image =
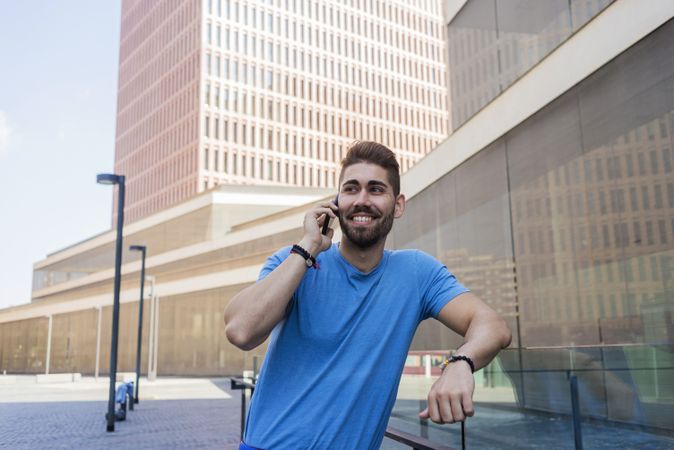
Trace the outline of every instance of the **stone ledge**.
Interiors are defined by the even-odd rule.
[[[36,383],[40,384],[43,383],[61,383],[76,382],[81,380],[81,373],[56,373],[54,374],[40,374],[36,375]]]
[[[0,385],[16,384],[16,377],[12,375],[4,375],[0,376]]]

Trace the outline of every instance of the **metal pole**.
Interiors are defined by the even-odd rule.
[[[97,327],[96,351],[95,368],[95,381],[98,382],[99,371],[100,349],[101,337],[101,333],[102,311],[102,307],[97,307],[98,312]]]
[[[115,259],[114,295],[112,317],[112,332],[109,373],[110,372],[107,425],[107,432],[113,432],[115,425],[115,389],[117,366],[117,360],[119,321],[120,300],[121,278],[122,246],[123,240],[122,231],[123,227],[124,215],[125,177],[121,174],[118,178],[118,211],[117,230]]]
[[[144,293],[146,249],[144,246],[142,249],[141,278],[140,295],[139,307],[138,326],[137,356],[136,361],[136,373],[135,396],[133,400],[135,404],[139,403],[139,381],[140,369],[141,353],[142,333],[143,311]]]
[[[148,342],[148,381],[154,381],[155,379],[152,362],[154,353],[154,338],[153,340],[154,332],[154,312],[155,308],[154,303],[154,297],[153,294],[150,298],[150,326]]]
[[[51,343],[52,331],[52,317],[51,313],[48,317],[48,335],[47,340],[46,361],[46,365],[45,374],[49,374],[50,364]]]
[[[570,385],[572,408],[572,415],[574,435],[575,449],[578,450],[583,450],[582,437],[581,424],[580,409],[578,391],[578,381],[576,375],[570,375]]]
[[[153,361],[152,360],[154,376],[155,379],[157,375],[158,365],[158,344],[159,324],[160,300],[159,296],[155,296],[155,314],[154,321],[155,319],[154,332],[154,342]]]
[[[151,284],[150,287],[150,314],[149,325],[150,327],[148,341],[148,380],[153,382],[156,378],[156,373],[154,373],[152,364],[154,352],[154,338],[155,328],[154,324],[155,310],[155,299],[154,301],[155,293],[155,278],[151,276],[147,277]]]
[[[428,427],[426,421],[426,420],[419,418],[420,434],[421,438],[428,438]],[[426,408],[427,404],[428,403],[424,400],[419,400],[419,412],[421,412]]]
[[[241,391],[241,411],[240,440],[243,441],[244,433],[245,429],[246,407],[246,390],[244,387]]]

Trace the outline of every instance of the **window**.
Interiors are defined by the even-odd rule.
[[[654,186],[654,205],[656,209],[661,209],[663,206],[663,195],[661,185],[657,184],[655,185]]]

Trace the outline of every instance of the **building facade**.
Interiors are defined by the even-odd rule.
[[[584,416],[672,429],[674,416],[668,406],[674,397],[674,320],[674,171],[674,66],[672,60],[674,24],[671,4],[663,10],[646,10],[629,2],[543,2],[481,0],[462,3],[448,25],[451,83],[454,133],[406,175],[403,190],[416,192],[404,216],[395,226],[391,246],[421,248],[445,261],[460,279],[470,280],[471,289],[507,317],[513,332],[513,347],[498,357],[519,406],[540,411],[571,413],[568,376],[576,373],[583,393],[580,407]],[[429,349],[437,341],[455,349],[462,341],[434,323],[422,325],[412,349]],[[496,63],[510,51],[510,61],[522,61],[525,54],[533,58],[514,76],[509,65],[484,63],[489,53]],[[477,69],[487,71],[497,87],[484,91],[485,78]],[[628,34],[617,40],[612,30],[619,28]],[[513,20],[515,2],[523,13]],[[520,56],[512,57],[513,48],[519,48]]]
[[[440,1],[326,1],[268,0],[193,0],[185,2],[129,0],[122,3],[122,17],[115,172],[127,175],[126,221],[131,222],[223,183],[320,187],[335,187],[338,167],[348,145],[355,140],[378,140],[388,145],[397,153],[402,169],[408,169],[448,135],[449,122],[445,33]]]

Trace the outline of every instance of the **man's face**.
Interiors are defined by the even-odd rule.
[[[347,167],[342,173],[339,200],[339,219],[342,232],[345,237],[359,248],[367,249],[384,240],[392,228],[394,218],[401,217],[404,207],[404,196],[400,195],[396,198],[388,178],[388,174],[384,168],[375,164],[365,163],[358,163]]]

